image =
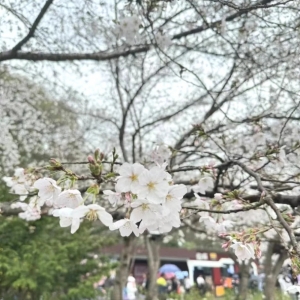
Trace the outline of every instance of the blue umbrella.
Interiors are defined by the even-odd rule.
[[[162,266],[159,270],[160,273],[174,273],[182,271],[175,265],[173,264],[166,264]]]
[[[179,271],[181,272],[176,272],[175,274],[176,278],[180,280],[184,278],[185,274],[185,272],[183,272]]]

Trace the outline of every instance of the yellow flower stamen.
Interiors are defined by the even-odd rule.
[[[87,213],[86,218],[87,220],[92,221],[96,221],[98,218],[97,212],[95,210],[91,210]]]
[[[131,180],[133,181],[137,181],[138,180],[138,176],[136,174],[132,174],[130,177]]]
[[[151,190],[155,189],[155,183],[151,182],[150,181],[147,185],[148,189]]]

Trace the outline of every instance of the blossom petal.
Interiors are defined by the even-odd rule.
[[[132,174],[132,168],[131,164],[125,162],[125,163],[122,164],[119,169],[119,174],[122,176],[131,176]]]
[[[119,220],[109,226],[110,231],[111,230],[115,230],[118,229],[126,224],[127,220],[126,219],[123,219]]]
[[[119,228],[120,234],[121,236],[125,237],[130,236],[132,232],[132,228],[129,226],[123,226]]]
[[[130,178],[126,177],[124,177],[120,178],[117,182],[116,187],[115,187],[117,191],[122,192],[126,192],[130,191],[131,184],[132,182]]]
[[[107,226],[111,226],[112,222],[113,224],[113,219],[112,215],[105,211],[98,211],[97,213],[100,220],[103,224]]]
[[[78,229],[80,225],[80,219],[78,218],[73,218],[72,221],[71,230],[71,234],[74,234]]]
[[[63,227],[67,227],[71,225],[72,223],[72,218],[64,217],[60,217],[60,226]]]
[[[142,213],[142,209],[138,207],[139,208],[133,209],[132,213],[131,211],[130,220],[134,222],[135,223],[136,223],[142,220],[143,215]]]
[[[169,190],[169,194],[175,198],[180,199],[182,199],[185,194],[187,193],[187,189],[185,185],[181,184],[179,185],[175,185],[170,187]]]
[[[81,205],[83,206],[79,206],[73,210],[72,217],[75,218],[83,218],[90,210],[87,206]]]
[[[101,206],[97,204],[91,204],[86,206],[91,210],[98,211],[103,211],[106,209]]]

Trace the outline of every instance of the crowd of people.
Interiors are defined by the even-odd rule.
[[[171,294],[186,294],[190,293],[192,288],[200,295],[199,300],[209,292],[213,292],[214,288],[208,280],[203,274],[199,274],[195,279],[195,283],[192,283],[188,275],[181,279],[178,279],[175,275],[170,277],[170,274],[160,273],[157,278],[156,283],[159,299],[162,300],[168,299]],[[146,294],[149,287],[149,280],[145,273],[142,284],[138,285],[134,276],[131,274],[127,279],[127,283],[123,290],[123,300],[134,300],[143,299],[141,295]],[[284,267],[280,273],[277,280],[277,287],[284,293],[291,296],[291,299],[296,300],[300,299],[299,293],[289,294],[288,291],[291,286],[296,285],[300,286],[300,276],[294,278],[289,267]],[[260,268],[256,274],[252,272],[249,275],[248,288],[253,292],[263,292],[265,283],[265,274]],[[231,290],[235,293],[238,293],[240,281],[239,274],[233,273],[223,278],[221,287],[225,290]],[[95,288],[99,289],[104,295],[107,294],[107,291],[114,286],[114,276],[105,277],[95,284]]]
[[[173,294],[178,294],[189,293],[192,286],[188,277],[187,276],[180,280],[175,277],[177,276],[168,277],[163,273],[158,275],[156,283],[159,299],[167,299],[168,295]],[[149,287],[149,281],[146,275],[144,276],[144,280],[142,284],[140,290],[138,287],[135,278],[131,274],[128,278],[126,286],[123,291],[123,300],[137,300],[138,298],[137,296],[138,292],[146,293]]]

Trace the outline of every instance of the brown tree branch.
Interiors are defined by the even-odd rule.
[[[29,40],[29,39],[33,37],[36,30],[43,17],[53,2],[53,0],[47,0],[40,12],[36,19],[32,25],[30,29],[28,34],[17,44],[15,45],[11,51],[14,53],[15,53],[20,50],[21,50],[22,46],[24,46]]]
[[[20,60],[43,61],[45,60],[58,62],[59,61],[87,60],[102,61],[109,60],[149,51],[151,45],[145,45],[141,47],[138,47],[124,51],[114,51],[109,53],[105,52],[99,53],[51,53],[37,52],[39,53],[17,51],[30,39],[34,32],[38,24],[48,8],[46,7],[45,11],[40,13],[40,19],[37,18],[28,35],[18,44],[11,50],[0,53],[0,61],[13,60],[15,59]],[[175,40],[205,31],[205,30],[218,27],[222,23],[222,19],[208,24],[204,24],[191,30],[185,31],[181,33],[177,34],[172,37],[172,40]],[[227,17],[226,20],[227,22],[232,21],[245,14],[253,10],[263,7],[269,3],[270,3],[274,0],[263,0],[258,4],[251,6],[244,10],[239,11]],[[48,4],[50,5],[52,1],[48,0],[44,7]],[[36,22],[36,26],[34,26]]]

